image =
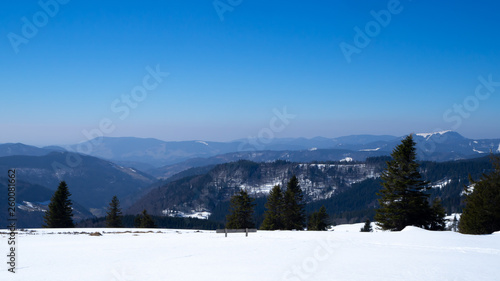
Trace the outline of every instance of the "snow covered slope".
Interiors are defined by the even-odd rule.
[[[19,246],[18,257],[19,262],[16,275],[8,272],[5,262],[0,268],[0,280],[66,280],[120,281],[129,280],[201,280],[205,281],[238,280],[265,281],[296,280],[497,280],[500,275],[500,233],[480,236],[464,235],[452,232],[432,232],[410,227],[398,233],[383,232],[359,233],[360,224],[338,227],[332,232],[259,231],[246,237],[242,234],[231,234],[226,238],[222,234],[206,231],[152,229],[150,233],[132,233],[135,229],[128,233],[115,234],[109,233],[118,229],[83,229],[39,230],[31,234],[19,234],[18,239]],[[107,232],[100,236],[94,237],[87,234],[47,234],[54,231],[61,232]],[[7,250],[7,236],[5,231],[1,234],[0,247],[3,255]]]

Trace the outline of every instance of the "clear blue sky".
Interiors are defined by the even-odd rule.
[[[275,137],[334,137],[353,134],[385,134],[400,135],[444,129],[453,129],[469,138],[500,138],[500,85],[480,88],[481,100],[475,96],[479,76],[500,82],[500,4],[496,1],[448,1],[386,1],[219,1],[219,8],[240,2],[220,17],[212,1],[74,1],[49,7],[48,12],[35,1],[3,1],[0,5],[1,36],[0,43],[1,82],[0,95],[0,143],[17,142],[38,145],[75,143],[86,140],[82,130],[95,131],[102,120],[112,123],[104,135],[150,137],[166,140],[189,140],[196,139],[224,141],[255,136],[271,125],[275,109],[296,115],[284,128],[279,121],[272,126]],[[159,65],[161,71],[170,74],[132,106],[116,100],[143,85],[148,66],[154,69]],[[371,33],[370,42],[351,55],[349,63],[340,46],[343,42],[355,47],[356,26],[366,33],[367,25]],[[376,25],[371,11],[391,10],[391,19]],[[146,79],[150,86],[156,81]],[[462,105],[462,112],[454,105]]]

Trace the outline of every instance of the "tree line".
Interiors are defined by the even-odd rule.
[[[379,206],[376,210],[375,219],[378,226],[384,230],[399,231],[408,226],[415,226],[431,230],[444,230],[446,223],[444,219],[445,211],[438,197],[431,202],[428,197],[429,182],[422,180],[422,176],[419,171],[419,165],[416,161],[416,145],[412,135],[408,135],[393,151],[381,176],[381,188],[377,194]],[[489,173],[484,173],[478,181],[470,178],[471,186],[463,188],[466,195],[464,211],[458,224],[458,229],[461,233],[472,234],[485,234],[500,231],[500,158],[492,156],[493,170]],[[288,182],[285,189],[278,185],[273,187],[267,198],[265,215],[260,230],[302,230],[306,227],[310,230],[325,230],[329,223],[329,218],[324,205],[306,218],[305,209],[304,194],[295,175]],[[61,181],[50,202],[44,217],[44,227],[53,228],[74,228],[72,203],[68,186],[65,181]],[[238,229],[256,227],[253,216],[254,208],[254,200],[246,190],[242,190],[231,198],[230,213],[227,217],[226,228]],[[108,206],[106,217],[106,227],[123,227],[123,216],[118,198],[114,196]],[[134,218],[134,226],[151,228],[156,226],[155,222],[144,209],[143,212]],[[371,231],[371,225],[367,220],[363,231]]]

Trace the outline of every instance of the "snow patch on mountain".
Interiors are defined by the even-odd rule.
[[[483,153],[487,153],[486,152],[477,150],[474,148],[473,147],[473,151],[481,154]]]
[[[198,143],[203,144],[207,146],[209,146],[209,144],[207,142],[203,141],[195,141]]]
[[[190,218],[204,219],[208,219],[208,218],[211,214],[211,212],[205,211],[197,211],[193,210],[190,212],[184,212],[173,210],[167,209],[162,211],[163,215],[171,217]]]
[[[444,131],[429,133],[419,133],[415,135],[420,136],[425,138],[428,139],[432,136],[435,135],[442,135],[449,132],[453,132],[450,130],[446,130]]]
[[[450,179],[444,179],[442,180],[441,180],[432,185],[431,184],[431,188],[437,188],[441,189],[447,185],[451,183],[452,180]]]
[[[500,154],[500,142],[497,150],[497,152],[499,152]]]
[[[367,152],[370,151],[377,151],[381,149],[380,146],[379,148],[371,149],[362,149],[358,151],[361,151]]]
[[[350,157],[346,157],[346,158],[340,160],[340,162],[352,162],[353,160],[354,159]]]

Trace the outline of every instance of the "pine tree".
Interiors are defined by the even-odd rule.
[[[433,202],[431,208],[431,217],[430,224],[428,228],[430,230],[437,230],[441,231],[446,229],[446,221],[445,217],[446,215],[445,210],[442,205],[440,199],[436,198]]]
[[[49,207],[48,211],[45,214],[44,219],[45,225],[44,223],[43,227],[50,228],[73,228],[74,224],[72,219],[73,215],[72,208],[72,203],[69,198],[71,195],[69,191],[68,187],[65,181],[61,181],[56,191],[52,197],[48,207]]]
[[[253,218],[254,207],[253,198],[251,198],[246,190],[242,190],[231,198],[231,213],[226,217],[227,221],[226,228],[231,229],[237,229],[254,228],[255,224]]]
[[[360,229],[360,232],[372,232],[373,230],[371,224],[371,222],[368,218],[365,222],[364,226]]]
[[[297,177],[294,174],[287,184],[287,189],[284,195],[284,228],[290,230],[296,229],[297,230],[303,230],[305,223],[305,206],[303,196],[303,192],[299,184]]]
[[[109,205],[106,218],[106,226],[112,228],[116,228],[123,227],[122,218],[122,213],[120,207],[120,203],[117,197],[118,196],[113,196],[113,197]]]
[[[378,201],[380,206],[376,211],[375,219],[380,227],[385,230],[400,231],[405,227],[410,225],[429,229],[437,214],[433,214],[433,211],[429,205],[428,200],[429,195],[425,193],[428,182],[422,180],[418,170],[419,166],[416,160],[416,152],[415,143],[412,135],[408,135],[393,151],[391,155],[393,159],[387,162],[387,167],[382,174],[382,188],[377,195],[381,197]]]
[[[148,215],[146,210],[142,210],[144,211],[139,215],[137,215],[134,221],[134,224],[136,228],[155,228],[157,227],[150,215],[149,214]]]
[[[319,210],[319,211],[312,213],[309,218],[307,228],[308,230],[323,231],[328,227],[328,223],[329,217],[327,213],[326,214],[326,210],[325,206],[322,206]]]
[[[278,230],[284,228],[283,221],[283,209],[284,205],[283,198],[283,193],[281,189],[280,185],[276,185],[270,192],[265,206],[267,209],[265,213],[265,217],[261,227],[262,230]]]
[[[470,179],[473,190],[471,193],[466,187],[466,203],[458,225],[459,232],[466,234],[490,234],[500,230],[500,157],[492,157],[492,161],[494,169],[491,173],[482,175],[481,179],[477,181]]]

